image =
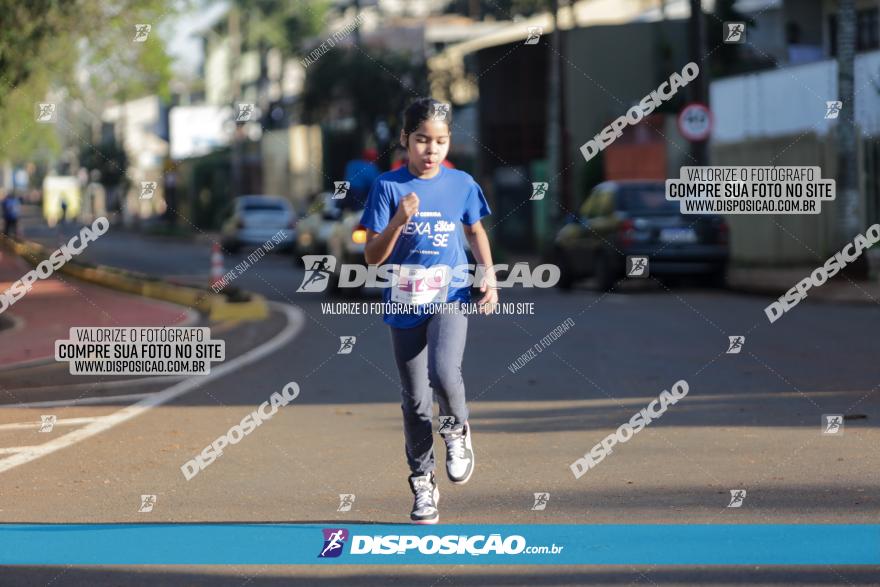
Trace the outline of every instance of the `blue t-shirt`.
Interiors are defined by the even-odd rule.
[[[431,314],[420,311],[424,304],[459,301],[470,302],[470,287],[455,287],[456,280],[451,279],[450,269],[468,264],[460,224],[472,225],[491,212],[481,188],[469,174],[440,165],[438,174],[428,180],[413,176],[406,166],[380,175],[372,186],[360,224],[376,232],[384,230],[395,212],[402,197],[413,191],[419,198],[419,210],[405,226],[385,264],[402,265],[399,286],[383,288],[384,302],[412,304],[416,310],[412,313],[385,313],[384,322],[396,328],[412,328],[424,322]],[[444,273],[447,287],[438,287]],[[411,266],[431,268],[424,272]]]

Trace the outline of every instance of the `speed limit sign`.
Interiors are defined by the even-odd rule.
[[[682,136],[688,140],[697,142],[706,140],[709,136],[711,132],[713,124],[712,114],[706,105],[694,102],[685,106],[678,116],[678,127]]]

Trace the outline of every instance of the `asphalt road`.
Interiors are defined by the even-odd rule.
[[[880,509],[878,370],[875,351],[877,306],[804,303],[772,325],[764,317],[765,298],[685,286],[672,288],[650,280],[623,284],[611,294],[598,294],[584,285],[568,295],[557,290],[502,290],[502,301],[534,302],[534,315],[471,317],[464,369],[478,466],[471,482],[458,488],[441,479],[441,523],[875,523]],[[377,316],[326,315],[321,304],[333,300],[318,294],[295,293],[303,275],[290,256],[270,255],[259,261],[233,283],[276,302],[270,319],[259,323],[213,325],[212,335],[227,340],[227,362],[242,358],[241,366],[73,445],[0,473],[0,522],[285,522],[406,523],[411,503],[403,450],[398,384],[387,328]],[[880,570],[865,568],[496,567],[338,568],[234,566],[219,568],[21,568],[0,570],[0,585],[97,585],[388,584],[576,585],[590,583],[709,584],[878,584]],[[78,425],[60,426],[49,435],[8,425],[39,419],[49,406],[20,407],[22,402],[64,401],[101,395],[160,393],[179,381],[141,381],[123,386],[103,379],[88,385],[58,364],[0,373],[0,386],[10,391],[0,401],[0,447],[31,445],[58,437]],[[183,279],[208,280],[210,245],[110,232],[86,249],[84,259]],[[300,397],[189,482],[180,474],[180,466],[290,380],[300,384]],[[568,465],[681,378],[690,384],[688,395],[584,476],[575,480]],[[132,403],[122,400],[110,403],[52,406],[59,420],[101,417]],[[575,325],[514,374],[507,367],[568,318]],[[822,414],[847,415],[843,434],[821,434]],[[748,490],[742,508],[728,508],[731,488]],[[341,335],[358,337],[352,354],[337,355]],[[548,508],[532,512],[533,492],[550,492]],[[342,492],[357,495],[351,512],[336,512]],[[728,336],[746,336],[741,353],[728,355]],[[138,513],[142,494],[158,496],[152,513]],[[273,339],[284,341],[261,357],[247,355]],[[246,252],[226,259],[227,270],[246,256]]]

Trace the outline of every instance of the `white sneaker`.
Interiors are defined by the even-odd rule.
[[[439,519],[439,512],[437,508],[437,504],[439,500],[439,489],[436,483],[434,471],[424,476],[410,476],[409,481],[411,489],[414,495],[414,503],[411,515],[411,521],[416,524],[436,524]]]
[[[448,432],[441,433],[445,441],[447,450],[446,459],[447,476],[455,484],[463,484],[467,482],[473,473],[475,462],[475,457],[472,445],[470,428],[467,421],[461,427]]]

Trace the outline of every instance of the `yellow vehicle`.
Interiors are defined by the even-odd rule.
[[[54,227],[58,222],[66,220],[74,220],[79,216],[81,208],[81,195],[79,182],[77,178],[72,176],[47,176],[43,183],[43,215],[50,227]]]

